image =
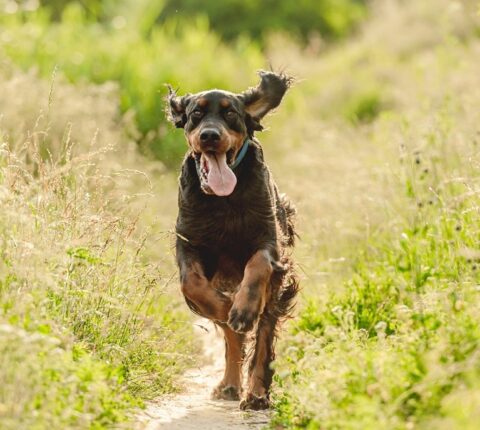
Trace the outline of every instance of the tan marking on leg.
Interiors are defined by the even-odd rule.
[[[226,322],[229,310],[231,306],[231,300],[220,292],[214,289],[204,274],[201,266],[197,263],[192,263],[185,271],[182,277],[181,291],[184,295],[196,308],[201,315],[215,321]]]
[[[263,314],[257,329],[254,353],[249,368],[248,386],[246,394],[240,405],[240,409],[265,409],[269,407],[269,390],[272,380],[273,370],[269,367],[274,358],[274,336],[275,326],[277,322],[273,317]]]
[[[226,326],[221,326],[224,333],[225,345],[226,350],[225,353],[226,364],[224,376],[221,382],[213,391],[212,397],[217,399],[234,400],[239,400],[242,390],[242,367],[244,355],[244,335],[242,334],[236,333]]]
[[[225,339],[227,345],[226,360],[226,368],[223,382],[227,385],[233,385],[241,388],[241,369],[243,361],[244,351],[243,352],[244,335],[235,332],[226,326],[224,329],[223,327]]]
[[[258,397],[266,396],[267,392],[267,388],[265,386],[265,364],[269,359],[269,354],[271,346],[266,343],[268,343],[265,328],[260,328],[257,334],[257,339],[255,347],[254,361],[249,372],[248,387],[248,393],[251,393]]]

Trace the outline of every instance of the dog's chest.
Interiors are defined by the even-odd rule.
[[[259,158],[252,156],[246,159],[243,167],[247,169],[238,178],[238,184],[232,195],[225,197],[209,196],[204,194],[200,188],[194,162],[190,160],[184,165],[183,174],[180,181],[179,206],[179,216],[177,220],[177,232],[187,239],[194,248],[213,250],[217,255],[225,252],[238,259],[261,247],[264,243],[276,240],[276,217],[275,208],[270,187],[268,171]]]
[[[212,211],[208,217],[204,220],[202,227],[198,231],[198,238],[199,243],[216,248],[239,249],[248,249],[254,247],[266,237],[272,237],[272,232],[274,235],[274,223],[273,214],[266,214],[254,209],[248,208],[230,208],[217,211]]]
[[[228,294],[233,294],[237,289],[243,277],[244,265],[239,262],[232,259],[226,253],[219,256],[215,270],[211,280],[212,287],[221,292]]]

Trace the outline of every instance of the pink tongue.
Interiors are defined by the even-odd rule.
[[[226,160],[226,154],[210,154],[204,153],[208,164],[208,169],[209,171],[207,180],[209,186],[214,193],[219,196],[229,196],[233,191],[237,181],[236,177],[232,170],[228,166]]]

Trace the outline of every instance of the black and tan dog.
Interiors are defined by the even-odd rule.
[[[170,87],[167,111],[169,119],[179,128],[184,128],[189,147],[181,171],[178,204],[176,255],[180,272],[181,288],[187,303],[194,312],[213,321],[223,330],[226,350],[226,369],[223,379],[213,393],[213,398],[237,400],[242,393],[242,368],[246,341],[253,338],[246,393],[240,404],[241,409],[263,409],[269,407],[269,390],[273,374],[270,364],[274,358],[274,344],[278,322],[289,315],[298,286],[287,251],[294,243],[293,208],[285,196],[280,195],[265,163],[260,143],[254,137],[254,132],[262,130],[261,119],[280,103],[291,82],[290,78],[282,74],[261,71],[259,85],[238,95],[217,89],[179,97]]]

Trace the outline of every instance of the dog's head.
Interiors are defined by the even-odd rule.
[[[184,128],[187,140],[195,158],[201,186],[204,193],[222,196],[228,196],[233,192],[237,179],[231,167],[247,137],[253,137],[254,132],[262,130],[260,122],[267,113],[278,106],[293,80],[288,76],[271,72],[261,71],[259,74],[261,79],[258,85],[239,94],[218,90],[205,91],[195,94],[190,94],[180,97],[169,87],[167,114],[170,121],[178,128]]]

